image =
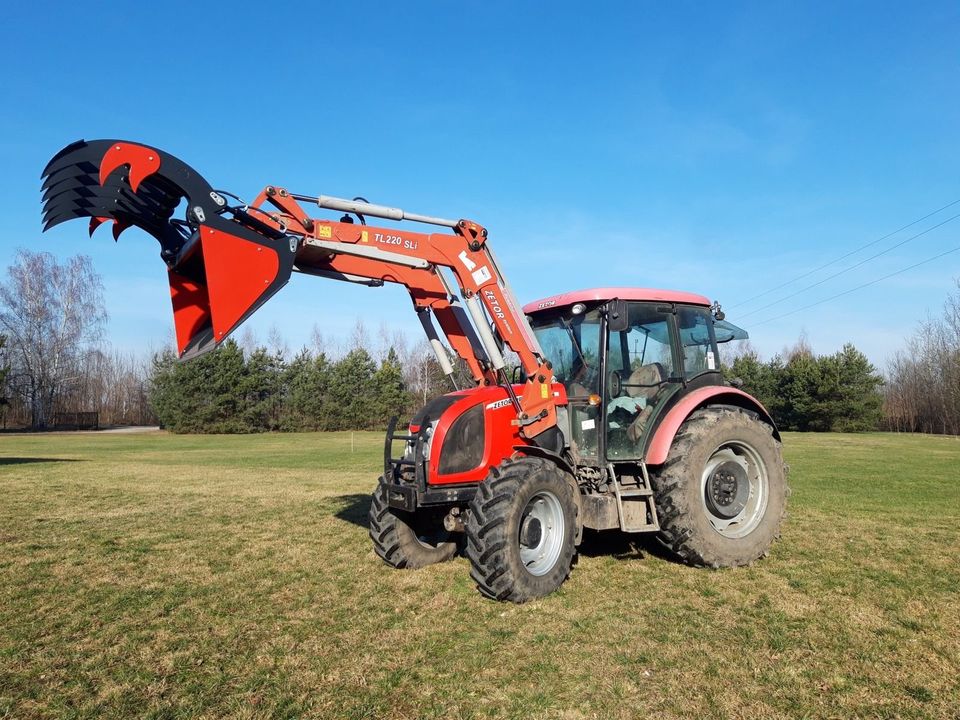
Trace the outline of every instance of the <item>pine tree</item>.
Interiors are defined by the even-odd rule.
[[[330,399],[327,430],[367,429],[373,427],[376,407],[373,379],[376,367],[368,352],[362,348],[355,348],[333,365],[330,375],[329,395]]]
[[[832,420],[830,430],[846,432],[872,430],[878,427],[882,414],[882,393],[883,379],[865,356],[851,344],[846,344],[841,351],[834,356],[838,366],[839,388],[839,412]]]
[[[183,433],[232,433],[249,431],[250,427],[243,417],[245,404],[243,394],[240,390],[244,385],[245,366],[242,350],[231,339],[218,349],[187,362],[179,362],[170,350],[155,356],[150,390],[151,404],[162,425],[174,432]]]
[[[373,377],[373,385],[376,395],[375,414],[375,421],[381,427],[386,425],[392,417],[402,415],[410,401],[410,394],[406,388],[403,375],[403,369],[394,348],[390,348]]]
[[[816,427],[816,403],[817,389],[820,382],[820,367],[811,353],[797,353],[785,364],[779,376],[776,391],[780,401],[779,414],[774,418],[783,429],[803,431],[822,428]]]
[[[768,363],[762,362],[758,354],[753,350],[735,358],[728,373],[724,373],[729,377],[739,379],[742,383],[743,389],[758,399],[768,410],[773,411],[773,406],[777,404],[776,394],[777,388],[777,377],[782,368],[782,364],[778,355]]]
[[[238,389],[242,396],[242,421],[246,428],[245,432],[259,432],[278,429],[284,364],[281,351],[270,352],[265,347],[257,347],[245,361],[242,384]]]
[[[283,408],[281,415],[281,429],[287,431],[311,431],[327,429],[330,425],[328,393],[330,366],[325,354],[321,353],[314,357],[305,347],[294,358],[285,370],[283,380],[285,390]]]

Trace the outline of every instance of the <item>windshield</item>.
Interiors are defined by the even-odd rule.
[[[570,397],[585,396],[599,392],[600,322],[600,311],[594,310],[579,315],[561,316],[547,316],[539,315],[533,318],[532,327],[545,356],[552,364],[555,378],[565,386]]]

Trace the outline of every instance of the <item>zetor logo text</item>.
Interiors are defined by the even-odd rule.
[[[485,288],[483,291],[488,307],[492,312],[495,319],[499,320],[501,324],[506,331],[508,335],[512,335],[512,329],[509,324],[502,306],[503,304],[491,289]]]
[[[484,289],[484,293],[489,305],[496,317],[501,319],[505,319],[505,314],[502,309],[501,304],[495,293],[488,289]]]

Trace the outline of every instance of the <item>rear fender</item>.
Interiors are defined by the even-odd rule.
[[[674,439],[680,427],[695,410],[708,405],[730,405],[755,412],[768,424],[772,427],[774,436],[779,440],[780,435],[771,416],[761,403],[747,393],[732,387],[720,386],[711,386],[697,389],[689,393],[668,411],[656,428],[649,442],[644,458],[647,465],[659,465],[666,461]]]

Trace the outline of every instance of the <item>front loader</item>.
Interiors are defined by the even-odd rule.
[[[171,155],[140,143],[100,139],[73,143],[55,155],[43,172],[44,230],[72,218],[88,218],[90,232],[110,222],[115,236],[135,225],[158,239],[169,280],[178,354],[185,360],[217,347],[296,273],[372,286],[394,283],[405,286],[441,368],[452,378],[457,357],[468,367],[474,385],[431,400],[404,427],[391,423],[385,439],[383,473],[370,501],[369,530],[376,554],[394,568],[420,568],[465,552],[480,593],[494,599],[521,602],[552,593],[568,578],[584,529],[652,533],[681,560],[700,567],[744,566],[766,554],[779,532],[788,493],[779,434],[769,414],[757,400],[722,380],[718,345],[747,336],[704,296],[683,292],[616,287],[566,292],[521,307],[499,268],[485,227],[465,219],[443,219],[356,200],[298,194],[270,184],[249,204],[209,184],[197,171]],[[304,203],[334,212],[334,218],[311,217]],[[400,220],[429,227],[430,233],[395,227]],[[504,354],[515,352],[520,367],[509,373]],[[367,225],[372,217],[393,222],[392,226]]]

